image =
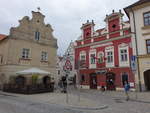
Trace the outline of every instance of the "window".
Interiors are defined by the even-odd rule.
[[[85,62],[86,57],[84,56],[86,55],[81,55],[80,60],[83,62]]]
[[[101,52],[99,53],[98,54],[98,62],[99,64],[104,62],[103,56],[104,58],[104,56],[102,52]]]
[[[84,63],[86,62],[86,52],[85,51],[81,51],[80,54],[80,61]]]
[[[83,73],[81,76],[81,82],[84,82],[85,80],[85,75]]]
[[[146,13],[144,13],[144,25],[147,26],[145,25],[150,25],[150,11]]]
[[[113,53],[114,52],[110,51],[108,52],[107,53],[107,63],[112,63],[113,61]]]
[[[91,64],[95,64],[96,63],[95,60],[95,54],[91,54],[90,56]]]
[[[49,53],[45,52],[42,51],[41,57],[41,61],[47,61],[48,59],[48,54]]]
[[[86,63],[86,51],[81,51],[80,53],[80,57],[79,66],[82,68],[84,68]]]
[[[127,61],[128,61],[127,53],[127,49],[121,49],[120,52],[120,57],[122,62]]]
[[[22,51],[22,58],[24,59],[28,59],[29,57],[29,55],[30,49],[23,48]]]
[[[148,40],[146,40],[147,53],[150,54],[150,39]]]
[[[125,71],[122,75],[122,84],[124,85],[126,81],[128,84],[128,75]]]
[[[40,38],[40,32],[35,32],[35,40],[39,40]]]

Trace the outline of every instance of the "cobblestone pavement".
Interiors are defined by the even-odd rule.
[[[150,92],[141,92],[143,93],[130,92],[130,100],[128,101],[126,101],[126,99],[125,95],[123,91],[108,91],[102,92],[98,90],[80,90],[81,99],[82,97],[87,98],[89,98],[93,100],[98,103],[102,103],[109,106],[107,107],[109,108],[101,110],[100,112],[98,111],[94,111],[91,113],[150,113]],[[77,95],[80,92],[78,91],[72,90],[72,93]]]
[[[17,97],[19,96],[14,96],[0,95],[0,113],[86,113],[84,112],[79,110],[71,109],[68,107],[61,106],[59,105],[51,104],[43,103],[35,102],[31,100],[27,100],[23,98]]]
[[[70,87],[68,93],[69,91],[68,97],[69,99],[67,104],[66,99],[66,94],[60,93],[60,91],[57,91],[53,93],[49,93],[30,95],[23,95],[7,93],[0,92],[0,113],[150,113],[150,92],[140,93],[131,92],[130,95],[131,100],[127,101],[125,100],[125,96],[124,92],[110,91],[103,92],[96,90],[76,90],[71,87]],[[79,94],[80,96],[80,102],[79,99]]]

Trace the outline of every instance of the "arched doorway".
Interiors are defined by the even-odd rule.
[[[107,90],[115,90],[116,86],[115,85],[115,74],[111,72],[107,72],[109,73],[106,73],[106,84]]]
[[[144,72],[144,79],[146,90],[150,91],[150,70],[148,70]]]
[[[96,73],[91,73],[90,76],[90,89],[97,89],[97,78]]]
[[[50,84],[50,80],[51,80],[49,76],[45,76],[44,78],[43,76],[43,84],[46,85]]]

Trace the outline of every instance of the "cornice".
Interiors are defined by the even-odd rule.
[[[75,48],[87,47],[88,46],[96,45],[108,42],[117,40],[122,39],[129,37],[131,37],[131,34],[127,35],[114,38],[112,38],[104,40],[101,41],[88,44],[77,46]]]

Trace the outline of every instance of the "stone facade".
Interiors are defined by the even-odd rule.
[[[31,19],[27,16],[23,17],[19,22],[19,26],[17,27],[12,27],[10,30],[10,34],[0,41],[0,75],[4,80],[0,79],[0,84],[7,83],[9,82],[10,76],[14,76],[17,71],[28,69],[32,67],[40,68],[41,69],[52,73],[51,76],[55,78],[56,72],[56,64],[57,44],[57,39],[52,35],[53,30],[50,24],[45,24],[44,21],[45,16],[39,12],[36,12],[32,11],[32,19]],[[28,58],[24,58],[22,54],[23,54],[23,49],[29,49]],[[45,55],[46,59],[42,60],[41,58],[42,56],[42,52],[45,52],[46,56]],[[35,38],[36,32],[38,32],[39,38],[38,36],[39,40]]]

